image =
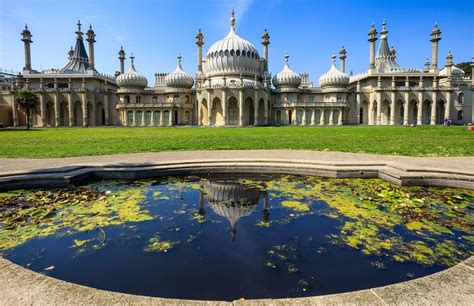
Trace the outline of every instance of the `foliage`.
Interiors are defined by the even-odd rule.
[[[471,65],[473,63],[469,62],[460,62],[462,63],[455,64],[455,66],[461,69],[465,72],[465,76],[468,77],[472,76],[471,75],[472,70]]]
[[[464,127],[424,126],[409,128],[398,126],[389,127],[357,126],[334,126],[330,127],[259,127],[237,128],[212,128],[198,127],[182,128],[178,127],[166,128],[60,128],[38,129],[33,133],[15,130],[0,130],[0,157],[36,157],[41,158],[145,152],[192,150],[225,150],[238,149],[242,150],[259,149],[304,149],[308,150],[354,152],[416,156],[474,156],[474,133],[467,133]]]
[[[16,93],[16,99],[21,108],[25,110],[27,118],[27,128],[29,131],[30,125],[30,121],[31,111],[36,108],[36,106],[39,100],[38,96],[30,90],[26,89],[22,90],[21,90]]]

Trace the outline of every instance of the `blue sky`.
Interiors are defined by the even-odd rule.
[[[131,51],[135,52],[137,69],[146,76],[152,85],[154,72],[169,72],[176,68],[176,53],[182,52],[184,69],[194,75],[197,63],[196,34],[200,27],[205,37],[204,54],[213,43],[226,35],[229,27],[229,13],[231,6],[235,7],[237,33],[261,50],[260,37],[266,27],[272,39],[269,50],[269,64],[270,70],[274,75],[282,69],[284,52],[289,52],[291,69],[300,72],[309,72],[312,80],[316,85],[319,77],[329,69],[331,52],[338,52],[343,43],[347,51],[346,70],[358,73],[367,70],[369,53],[367,33],[373,21],[379,32],[384,18],[388,21],[389,43],[394,45],[397,51],[397,61],[404,67],[422,67],[425,58],[431,56],[430,32],[437,21],[443,37],[440,43],[440,66],[444,65],[447,52],[451,47],[455,62],[470,61],[474,53],[474,1],[410,0],[347,1],[297,0],[288,1],[274,0],[204,0],[196,1],[174,0],[123,0],[119,1],[105,0],[0,0],[0,66],[19,71],[25,63],[20,33],[27,22],[33,35],[32,62],[34,69],[61,68],[67,63],[67,51],[75,42],[76,23],[79,18],[86,28],[91,23],[96,33],[96,68],[101,72],[112,74],[118,69],[117,52],[122,44],[129,57]]]

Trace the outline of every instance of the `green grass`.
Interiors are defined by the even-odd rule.
[[[103,128],[59,128],[35,129],[31,131],[7,129],[0,130],[0,157],[34,157],[41,158],[143,152],[152,152],[178,150],[275,149],[295,149],[322,150],[417,156],[474,156],[474,133],[467,133],[465,127],[424,126],[415,128],[399,127],[336,126],[332,127],[265,127],[231,128],[178,127],[166,128],[117,128],[113,127]]]

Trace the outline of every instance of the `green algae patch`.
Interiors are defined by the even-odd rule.
[[[285,200],[286,201],[282,201],[281,204],[282,206],[296,211],[305,212],[309,211],[311,209],[305,204],[297,201],[293,201]]]
[[[151,183],[145,182],[130,184],[123,188],[125,182],[115,181],[109,181],[98,183],[92,183],[82,187],[62,189],[54,189],[46,191],[19,191],[7,197],[0,197],[0,250],[10,249],[20,245],[34,238],[39,238],[53,235],[62,236],[80,232],[84,232],[113,225],[121,225],[133,222],[141,222],[154,219],[147,210],[141,207],[141,203],[145,198],[145,191]]]
[[[148,244],[144,249],[145,252],[155,252],[166,253],[176,244],[175,242],[167,241],[163,241],[157,236],[156,236],[149,239],[149,243]]]

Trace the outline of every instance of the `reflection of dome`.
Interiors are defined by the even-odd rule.
[[[301,85],[302,80],[301,75],[291,70],[288,64],[288,60],[289,56],[287,53],[285,56],[285,63],[284,68],[280,72],[275,75],[272,81],[274,86],[278,88],[279,87],[297,87]]]
[[[232,229],[235,229],[236,222],[241,218],[250,215],[255,209],[257,207],[260,196],[260,190],[248,188],[237,182],[231,181],[232,182],[224,181],[213,181],[205,184],[204,189],[209,205],[214,212],[219,215],[228,219],[231,225]]]
[[[336,68],[335,63],[336,56],[334,53],[332,56],[332,64],[330,70],[319,78],[319,81],[320,87],[344,87],[348,85],[349,81],[349,76],[346,74],[340,71]]]
[[[178,65],[175,71],[168,74],[165,78],[165,82],[167,87],[180,88],[185,88],[189,89],[193,86],[194,82],[194,80],[192,76],[183,71],[181,64],[181,55],[179,54],[177,58],[178,58]]]
[[[146,77],[142,75],[135,70],[134,63],[134,57],[132,53],[131,60],[131,66],[129,70],[125,73],[121,74],[116,78],[116,82],[119,87],[130,88],[135,88],[144,89],[147,85],[148,83]]]
[[[243,39],[236,34],[234,25],[235,25],[234,11],[232,10],[230,22],[231,26],[230,30],[227,36],[213,44],[207,52],[205,64],[203,68],[206,75],[211,77],[214,76],[224,75],[229,76],[240,76],[240,75],[253,77],[256,75],[260,76],[260,58],[257,49],[249,42]]]

